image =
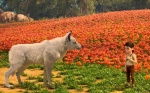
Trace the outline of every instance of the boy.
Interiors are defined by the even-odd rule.
[[[137,63],[137,58],[135,54],[134,53],[134,43],[132,42],[128,42],[123,46],[125,46],[126,56],[126,64],[125,65],[126,69],[127,81],[127,87],[130,87],[130,78],[131,76],[132,83],[132,87],[136,86],[135,85],[134,72],[134,64]]]

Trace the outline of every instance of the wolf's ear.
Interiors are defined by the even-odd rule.
[[[71,41],[71,37],[72,31],[70,29],[70,33],[69,31],[66,35],[66,41]]]

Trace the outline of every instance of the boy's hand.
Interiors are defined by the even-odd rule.
[[[137,63],[137,60],[135,55],[134,59],[129,56],[127,56],[127,59],[133,62],[133,63]]]
[[[127,56],[128,61],[129,60],[131,60],[133,59],[129,56]]]

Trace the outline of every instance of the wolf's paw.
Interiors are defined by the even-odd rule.
[[[6,85],[7,88],[13,88],[15,86],[8,84],[10,85]]]
[[[44,83],[44,86],[47,87],[50,85],[48,83]]]
[[[55,89],[55,85],[52,84],[47,87],[50,89]]]

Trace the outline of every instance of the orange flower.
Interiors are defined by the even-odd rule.
[[[146,69],[145,72],[147,76],[149,72],[149,71]]]
[[[70,63],[68,61],[64,63],[68,65]]]
[[[82,63],[78,61],[79,62],[76,62],[77,65],[81,67],[82,65]]]
[[[146,75],[145,78],[147,80],[149,80],[150,79],[150,75]]]
[[[11,47],[13,45],[21,43],[21,44],[28,43],[33,43],[40,42],[46,39],[49,40],[53,38],[64,36],[69,30],[73,30],[73,35],[77,40],[77,41],[81,43],[83,47],[80,51],[68,51],[68,52],[64,59],[66,62],[66,64],[72,64],[77,61],[77,65],[81,66],[84,64],[97,63],[101,65],[102,64],[109,65],[109,68],[113,66],[117,68],[121,68],[120,67],[125,65],[125,58],[124,43],[130,40],[135,42],[135,52],[137,55],[138,61],[140,62],[138,66],[135,67],[136,71],[141,72],[143,67],[144,67],[144,69],[150,70],[150,59],[149,55],[150,45],[149,46],[150,38],[149,40],[150,30],[149,26],[150,22],[150,15],[149,17],[150,10],[137,10],[133,11],[126,11],[110,12],[101,14],[97,14],[79,17],[61,19],[61,20],[58,19],[42,20],[31,22],[16,23],[6,24],[0,24],[0,51],[3,50],[9,50]]]

